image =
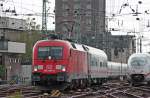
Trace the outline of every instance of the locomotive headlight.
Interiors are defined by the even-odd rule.
[[[66,71],[66,69],[64,65],[56,65],[56,69],[59,70]]]
[[[38,66],[34,66],[34,71],[37,71],[38,70]]]
[[[36,65],[38,66],[34,66],[34,71],[42,70],[43,69],[43,65]]]
[[[65,66],[62,66],[62,71],[66,71],[66,70]]]
[[[37,71],[37,69],[34,69],[34,71]]]

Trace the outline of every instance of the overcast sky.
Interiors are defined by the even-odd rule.
[[[116,30],[118,29],[124,32],[140,32],[143,36],[142,40],[143,44],[143,51],[145,52],[150,51],[150,19],[150,0],[107,0],[106,15],[107,17],[108,15],[109,21],[108,19],[109,24],[109,28],[115,28]],[[133,10],[139,12],[138,16],[133,15]],[[113,34],[123,34],[119,32],[121,31],[118,32]],[[110,17],[114,14],[116,16],[112,17]],[[139,20],[135,20],[138,18],[139,18]],[[126,4],[127,4],[127,6],[123,5]]]
[[[38,14],[38,15],[36,15],[31,17],[31,15],[30,18],[35,18],[36,19],[35,21],[39,24],[41,24],[42,17],[40,16],[42,15],[38,16],[42,13],[42,1],[44,0],[0,0],[1,4],[3,3],[3,9],[6,10],[8,9],[13,10],[15,9],[17,13],[18,14],[28,14],[32,13],[30,14],[36,14],[34,13]],[[54,8],[54,4],[55,0],[49,0],[49,3],[47,3],[47,8],[49,9],[48,13],[53,13]],[[49,17],[48,20],[48,29],[54,29],[54,23],[53,25],[54,19],[55,18]],[[16,18],[21,18],[25,19],[25,18],[29,17],[29,16],[21,15],[19,15],[20,16]],[[6,16],[15,16],[9,13],[7,13]]]
[[[114,23],[114,24],[110,26],[116,26],[114,27],[120,26],[117,28],[125,29],[123,30],[127,29],[127,31],[131,31],[135,30],[136,32],[143,31],[141,32],[146,31],[147,27],[145,26],[148,24],[148,20],[150,20],[150,14],[149,16],[150,10],[149,12],[150,6],[150,0],[107,0],[108,4],[107,2],[106,12],[108,17],[109,15],[109,19],[112,14],[116,15],[115,16],[114,19],[117,18],[116,20],[110,22]],[[133,14],[132,8],[135,12],[137,9],[140,14],[137,15],[139,16],[133,16],[132,12]],[[138,21],[135,19],[137,18],[141,19]],[[124,4],[128,4],[128,6],[124,6]],[[141,3],[138,2],[141,1]],[[144,12],[146,11],[147,13]]]
[[[110,19],[110,17],[113,13],[114,14],[119,17],[114,17],[115,20],[111,21],[109,21],[111,27],[109,28],[113,28],[112,26],[115,26],[115,28],[124,29],[124,31],[126,31],[125,29],[132,31],[133,30],[140,31],[138,30],[145,31],[145,26],[149,17],[146,16],[150,16],[143,13],[146,9],[150,14],[149,8],[150,10],[150,0],[141,0],[141,2],[143,3],[139,4],[139,2],[140,0],[105,0],[107,1],[106,14]],[[43,0],[0,0],[1,2],[3,1],[4,3],[4,9],[12,9],[12,11],[15,7],[16,12],[19,14],[38,13],[42,13],[42,2]],[[140,22],[136,20],[136,18],[137,16],[134,16],[130,13],[133,13],[131,9],[132,7],[135,11],[138,4],[138,12],[141,12],[142,14],[138,16],[140,19]],[[55,0],[47,0],[49,1],[48,6],[50,10],[49,9],[49,13],[53,13],[54,8],[54,4]],[[54,22],[54,18],[50,17],[48,19],[48,28],[50,29],[54,29],[54,25],[52,23]],[[41,23],[41,16],[32,16],[35,17],[38,23]],[[20,18],[27,18],[24,16],[20,16]],[[128,4],[128,6],[123,6],[124,4]],[[139,27],[140,24],[140,29]],[[132,23],[131,21],[132,19]],[[116,18],[118,19],[115,19]]]

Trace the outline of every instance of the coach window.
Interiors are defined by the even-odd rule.
[[[96,64],[95,66],[97,66],[97,61]]]
[[[97,66],[101,67],[100,66],[100,63],[98,62],[97,61]]]
[[[91,64],[91,66],[94,66],[94,61],[92,61]]]
[[[102,67],[102,62],[100,62],[100,67]]]
[[[101,64],[102,62],[102,67],[104,67],[104,63],[102,61]]]
[[[102,67],[105,67],[104,62],[102,62]]]
[[[105,61],[105,66],[108,67],[107,63]]]
[[[95,60],[93,66],[96,66],[96,62]]]

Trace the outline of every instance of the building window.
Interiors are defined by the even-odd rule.
[[[2,65],[2,56],[0,56],[0,65]]]
[[[64,2],[69,1],[67,0],[61,0]]]
[[[81,0],[74,0],[74,2],[79,2]]]
[[[74,9],[79,9],[80,8],[80,4],[75,4],[74,7]]]
[[[88,10],[87,9],[86,16],[89,16],[87,17],[91,19],[91,12],[92,11]]]
[[[64,25],[62,28],[63,31],[67,31],[67,28]],[[65,24],[64,24],[65,25]]]
[[[68,16],[69,15],[68,12],[63,12],[63,16]]]
[[[17,59],[17,62],[20,63],[20,59]]]
[[[91,0],[87,0],[87,3],[90,4],[91,4]]]
[[[91,25],[91,19],[87,18],[86,20],[86,24],[89,25]]]
[[[67,10],[68,9],[69,9],[68,5],[64,4],[63,5],[63,9]]]
[[[8,42],[6,41],[0,41],[0,50],[7,50],[8,48]]]
[[[88,9],[91,9],[91,4],[89,4],[85,7]]]

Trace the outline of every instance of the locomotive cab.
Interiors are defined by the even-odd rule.
[[[41,43],[42,42],[37,42],[34,47],[33,54],[33,60],[32,77],[32,81],[34,82],[38,82],[42,83],[44,81],[50,83],[56,83],[56,81],[59,82],[63,81],[63,82],[67,80],[66,68],[68,63],[67,58],[69,54],[67,46],[66,48],[63,43],[59,43],[58,45],[56,41],[55,43],[53,42],[44,41]],[[50,82],[47,81],[52,81]]]

